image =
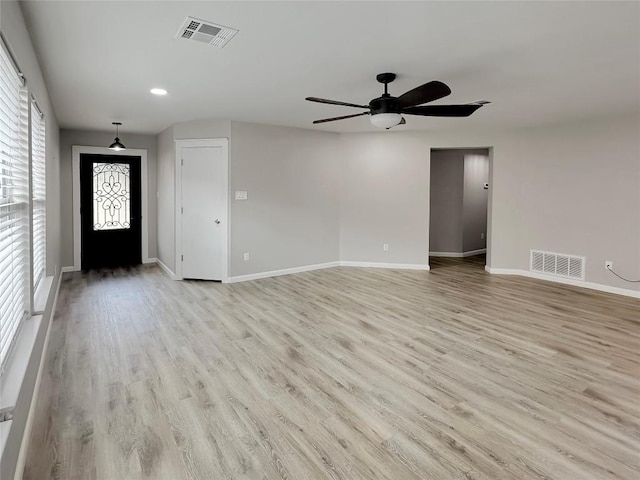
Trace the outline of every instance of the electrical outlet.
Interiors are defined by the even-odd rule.
[[[611,261],[605,261],[605,269],[609,270],[613,270],[613,262]]]
[[[250,260],[250,256],[249,252],[245,252],[243,256],[244,261],[248,261]]]
[[[383,245],[383,251],[389,251],[389,244],[385,243]]]
[[[485,235],[483,231],[480,236],[481,239],[484,239]]]

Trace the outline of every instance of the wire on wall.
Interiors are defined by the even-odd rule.
[[[616,276],[624,281],[631,283],[640,283],[640,280],[631,280],[624,277],[616,273],[612,268],[608,268],[609,271]]]

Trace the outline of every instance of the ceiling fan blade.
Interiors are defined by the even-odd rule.
[[[364,112],[362,113],[344,116],[329,118],[313,121],[313,124],[316,124],[328,122],[340,120],[356,117],[365,115],[369,115],[369,112]]]
[[[450,88],[444,83],[437,81],[431,81],[407,92],[396,99],[401,108],[424,104],[444,97],[452,93],[451,92]]]
[[[438,105],[422,106],[403,108],[401,111],[402,114],[406,114],[426,116],[449,117],[468,117],[478,109],[484,105],[480,103],[471,103],[473,104],[451,105]]]
[[[367,105],[360,105],[344,102],[325,99],[314,97],[306,97],[305,100],[320,103],[346,106],[360,108],[369,108],[369,106]]]

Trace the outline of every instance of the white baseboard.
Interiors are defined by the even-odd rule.
[[[171,279],[175,280],[176,276],[174,272],[165,265],[160,259],[156,258],[155,257],[155,262],[164,270]]]
[[[481,254],[486,253],[486,248],[481,249],[463,252],[429,252],[429,256],[436,257],[464,258],[467,257]]]
[[[15,470],[15,479],[22,479],[26,462],[26,457],[28,450],[30,437],[33,425],[38,395],[47,355],[51,330],[54,319],[60,289],[62,281],[62,274],[66,268],[74,268],[72,267],[63,267],[58,278],[58,282],[53,301],[47,331],[45,337],[38,370],[30,406],[24,430]]]
[[[510,275],[516,275],[548,281],[600,291],[610,293],[637,298],[640,298],[640,291],[610,286],[602,284],[546,275],[537,272],[533,272],[525,270],[513,269],[502,269],[485,266],[485,270],[491,274]]]
[[[64,273],[71,272],[75,271],[75,267],[73,266],[63,266],[61,269],[61,273]]]
[[[143,259],[143,264],[150,264],[157,263],[158,261],[158,259],[154,257],[150,258]]]
[[[463,257],[475,256],[476,255],[485,254],[486,252],[486,248],[482,248],[484,249],[480,249],[469,251],[463,252]]]
[[[285,269],[263,272],[252,274],[237,276],[233,277],[229,277],[226,283],[234,283],[259,279],[304,272],[340,266],[340,262],[335,262],[330,262],[319,264],[310,265]]]
[[[429,264],[407,264],[389,263],[367,262],[341,261],[339,263],[340,266],[354,267],[373,268],[395,269],[416,270],[430,270]]]

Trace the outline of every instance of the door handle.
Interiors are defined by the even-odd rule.
[[[217,219],[214,221],[216,224],[220,224],[220,221],[221,220]]]

